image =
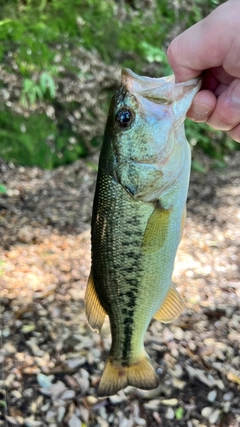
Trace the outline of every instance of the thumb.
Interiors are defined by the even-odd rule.
[[[230,0],[217,8],[209,15],[204,19],[188,29],[173,40],[170,45],[167,52],[169,62],[174,72],[177,81],[181,82],[197,76],[204,70],[223,65],[227,61],[225,70],[231,73],[231,66],[236,64],[236,51],[237,45],[240,49],[240,38],[238,35],[238,30],[240,23],[240,4],[239,0]],[[233,73],[236,74],[236,69]],[[240,72],[238,69],[237,75]]]

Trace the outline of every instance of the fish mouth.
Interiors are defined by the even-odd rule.
[[[175,101],[179,99],[184,97],[187,93],[193,90],[197,92],[199,90],[201,83],[201,79],[197,77],[182,83],[175,83],[175,76],[173,75],[159,78],[155,78],[144,76],[139,76],[131,70],[127,68],[122,68],[122,83],[129,91],[133,93],[141,96],[150,100],[155,103],[163,105],[171,105]]]

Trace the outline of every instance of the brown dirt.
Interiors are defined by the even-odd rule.
[[[186,303],[186,311],[173,324],[165,326],[153,320],[146,335],[146,346],[159,373],[161,383],[158,389],[146,393],[131,387],[108,399],[97,399],[96,390],[110,344],[109,325],[105,323],[100,335],[92,333],[86,323],[83,298],[90,266],[90,249],[89,230],[92,200],[96,175],[96,158],[78,162],[51,172],[33,168],[11,168],[3,164],[0,182],[7,187],[8,193],[0,197],[0,288],[2,339],[0,355],[0,426],[53,427],[105,427],[110,426],[133,427],[141,426],[192,427],[240,427],[239,397],[240,393],[240,250],[240,152],[228,159],[228,167],[222,170],[212,169],[209,159],[201,157],[206,169],[206,174],[193,173],[189,192],[188,217],[184,235],[177,257],[174,279]]]

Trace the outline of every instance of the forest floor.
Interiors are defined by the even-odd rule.
[[[207,173],[192,173],[188,204],[188,216],[184,236],[178,252],[174,274],[174,280],[186,304],[186,310],[174,323],[165,326],[153,320],[146,335],[145,345],[159,374],[160,386],[153,391],[143,391],[130,387],[109,398],[96,398],[96,391],[111,342],[108,320],[104,324],[100,334],[93,333],[88,327],[84,312],[84,294],[90,267],[90,232],[91,208],[96,175],[96,158],[78,161],[71,165],[47,172],[37,168],[11,167],[1,164],[0,183],[7,187],[7,194],[0,197],[0,311],[2,334],[0,352],[0,426],[51,427],[135,427],[139,426],[156,427],[240,427],[240,200],[240,152],[227,159],[229,166],[224,169],[212,169],[210,159],[201,157]]]

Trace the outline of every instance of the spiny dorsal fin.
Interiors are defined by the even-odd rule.
[[[143,250],[149,253],[154,252],[158,250],[163,246],[166,239],[169,228],[169,217],[172,209],[165,210],[158,206],[157,205],[155,209],[149,219],[147,225],[143,238],[142,245]]]
[[[106,313],[100,302],[96,293],[96,292],[93,279],[92,270],[91,270],[88,281],[85,297],[86,314],[88,322],[91,328],[98,331],[101,329]]]
[[[176,319],[182,312],[184,308],[184,304],[181,297],[173,284],[172,286],[168,293],[166,298],[165,299],[163,304],[154,316],[154,319],[158,320],[164,323],[168,323]]]
[[[102,377],[100,381],[98,392],[98,396],[107,396],[115,394],[120,390],[123,389],[129,385],[137,387],[143,389],[152,389],[156,388],[159,384],[159,380],[153,367],[150,362],[148,355],[146,354],[136,363],[132,365],[128,366],[122,366],[119,362],[109,359],[107,360],[105,368]]]

